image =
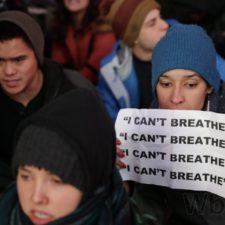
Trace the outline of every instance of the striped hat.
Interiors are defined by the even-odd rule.
[[[112,25],[112,27],[114,31],[118,38],[122,39],[125,44],[130,47],[132,47],[135,41],[138,37],[141,27],[148,13],[153,9],[160,9],[159,5],[156,1],[152,0],[115,0],[111,6],[110,10],[107,16],[107,18]]]

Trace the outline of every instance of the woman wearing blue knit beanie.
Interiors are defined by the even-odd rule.
[[[221,90],[223,93],[220,77],[216,68],[216,52],[213,44],[211,40],[204,30],[200,26],[194,25],[186,25],[178,24],[171,27],[167,34],[158,44],[153,51],[152,64],[152,89],[154,92],[159,108],[174,109],[180,109],[207,110],[224,113],[225,111],[225,104],[221,104]],[[179,80],[182,85],[179,93],[173,88],[177,85]],[[172,95],[173,93],[177,93],[179,95]]]
[[[186,25],[178,24],[171,27],[165,36],[159,42],[153,50],[152,61],[152,90],[154,91],[155,101],[152,107],[164,109],[203,110],[211,111],[221,113],[225,113],[225,84],[221,81],[216,68],[216,53],[212,41],[203,29],[196,25]],[[132,198],[137,205],[147,224],[162,225],[221,225],[225,223],[225,199],[214,194],[203,191],[180,190],[154,185],[135,183]]]
[[[171,27],[165,37],[161,39],[153,51],[152,62],[152,87],[154,91],[156,102],[155,100],[154,107],[165,109],[202,110],[208,110],[221,113],[225,113],[225,93],[224,89],[225,85],[221,83],[219,75],[216,69],[216,53],[213,44],[211,40],[203,29],[196,25],[186,25],[178,24]],[[206,192],[199,192],[195,191],[171,189],[164,187],[142,184],[136,184],[133,196],[141,212],[146,218],[147,224],[168,225],[220,225],[224,224],[225,218],[225,199],[216,195]],[[211,210],[218,206],[216,213]]]

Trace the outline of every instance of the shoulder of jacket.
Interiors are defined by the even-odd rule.
[[[91,90],[92,92],[96,94],[97,92],[95,86],[88,80],[84,77],[77,71],[76,70],[64,69],[64,73],[66,77],[69,81],[70,82],[71,82],[74,87],[79,88],[83,88]]]
[[[120,40],[115,43],[111,52],[106,56],[102,59],[101,63],[101,67],[107,64],[111,64],[113,62],[114,65],[115,63],[119,66],[128,60],[126,59],[132,57],[132,53],[130,48],[129,47],[125,45],[124,45]],[[114,66],[116,66],[115,64]]]

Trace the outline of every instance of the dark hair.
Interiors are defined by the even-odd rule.
[[[55,10],[53,14],[53,24],[52,28],[53,30],[52,34],[54,39],[60,40],[64,40],[66,34],[67,26],[68,24],[72,23],[71,13],[66,8],[64,4],[63,0],[56,0],[57,5]],[[87,28],[92,22],[96,21],[99,16],[99,0],[90,0],[87,9],[87,11],[79,27],[76,27],[77,33],[81,34],[85,32]]]
[[[34,50],[30,40],[23,30],[20,27],[13,23],[6,21],[1,21],[0,24],[0,42],[5,42],[3,41],[11,40],[15,38],[19,38],[23,39],[23,40],[28,46],[29,47]]]

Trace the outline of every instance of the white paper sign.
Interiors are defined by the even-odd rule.
[[[221,196],[225,198],[225,115],[217,113],[191,110],[171,110],[149,109],[122,109],[119,113],[116,122],[116,129],[117,137],[122,143],[120,147],[124,152],[126,156],[122,160],[128,167],[120,170],[123,180],[131,180],[147,184],[152,184],[166,186],[171,188],[207,191]]]

